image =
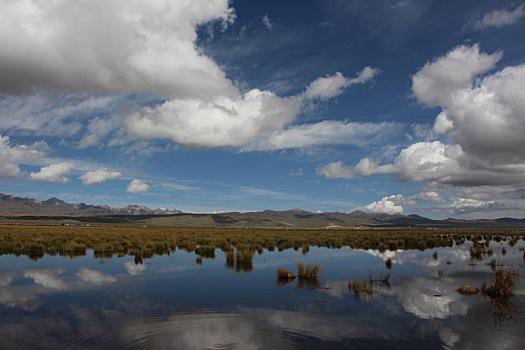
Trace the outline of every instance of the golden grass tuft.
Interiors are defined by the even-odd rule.
[[[250,247],[246,246],[241,246],[236,249],[235,260],[235,267],[236,271],[241,272],[249,272],[253,270],[253,263],[254,251]]]
[[[321,285],[319,281],[321,269],[320,265],[310,264],[305,266],[302,262],[298,261],[296,264],[298,272],[297,271],[298,283],[299,281],[298,287],[301,288],[307,287],[310,288],[317,288]]]
[[[461,286],[456,290],[461,294],[464,295],[469,295],[469,296],[473,295],[477,295],[479,293],[479,289],[476,287],[466,284]]]
[[[349,281],[348,286],[349,290],[351,290],[356,297],[360,298],[372,296],[374,294],[373,283],[369,280],[365,281]]]
[[[511,297],[514,293],[514,288],[516,283],[517,273],[513,269],[507,268],[505,269],[500,269],[496,270],[494,280],[492,284],[487,284],[484,282],[481,287],[483,294],[493,299],[507,299]]]
[[[283,285],[288,283],[294,280],[296,277],[292,272],[288,270],[283,268],[279,268],[277,271],[277,281],[279,285]]]
[[[298,271],[298,275],[299,279],[310,280],[318,280],[320,275],[321,269],[320,265],[311,264],[307,265],[305,265],[301,262],[297,262],[296,264]]]

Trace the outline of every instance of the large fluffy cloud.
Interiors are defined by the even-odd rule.
[[[463,170],[458,160],[462,153],[461,148],[453,146],[449,146],[437,141],[431,142],[419,142],[412,145],[407,148],[403,149],[392,164],[378,165],[375,161],[365,157],[353,166],[346,166],[342,162],[338,161],[329,164],[318,169],[319,174],[329,178],[351,178],[376,174],[395,173],[403,180],[426,181],[446,181],[450,180],[452,175],[456,175],[460,176]]]
[[[442,106],[446,114],[446,118],[451,121],[453,126],[447,133],[453,143],[461,145],[467,152],[482,158],[488,157],[490,162],[504,164],[521,163],[525,158],[525,138],[522,137],[525,131],[525,91],[522,87],[525,83],[525,65],[508,67],[492,75],[485,77],[476,85],[471,88],[457,91],[452,94],[449,101]]]
[[[236,83],[227,78],[220,66],[197,46],[198,26],[215,21],[230,23],[235,16],[228,0],[155,0],[146,2],[137,0],[90,1],[66,0],[43,1],[29,0],[21,1],[0,0],[3,10],[0,16],[0,43],[5,48],[0,55],[1,93],[17,93],[31,91],[34,87],[53,91],[101,93],[149,93],[158,97],[157,104],[145,103],[149,107],[119,109],[126,119],[111,117],[111,110],[116,110],[118,97],[71,95],[56,97],[54,103],[47,102],[48,97],[38,93],[26,100],[9,97],[0,100],[0,105],[6,106],[10,117],[0,120],[0,129],[25,131],[35,134],[76,137],[76,144],[82,148],[98,145],[113,132],[118,134],[118,142],[129,142],[129,137],[147,140],[166,139],[182,145],[196,147],[235,147],[247,149],[275,149],[282,143],[280,133],[295,122],[304,106],[313,107],[316,101],[337,97],[347,87],[368,82],[378,74],[378,69],[366,67],[350,79],[339,72],[313,81],[304,92],[295,96],[279,97],[272,92],[257,89],[241,90]],[[334,139],[321,134],[329,130],[321,123],[312,132],[318,136],[305,135],[314,141],[298,141],[297,147],[336,142],[341,142],[341,136],[336,134]]]
[[[4,48],[0,53],[1,91],[10,92],[28,91],[35,86],[70,90],[113,91],[150,91],[162,96],[173,97],[213,96],[233,92],[233,85],[214,61],[199,51],[195,44],[197,26],[214,20],[231,21],[233,13],[227,0],[154,0],[150,1],[130,0],[95,1],[65,0],[44,1],[32,0],[17,1],[2,0],[0,18],[0,44]]]
[[[404,205],[413,207],[420,201],[431,203],[445,202],[445,199],[440,194],[434,191],[423,191],[410,196],[406,196],[399,194],[386,196],[365,206],[362,209],[369,212],[396,215],[404,214],[405,209]],[[458,210],[453,210],[453,212],[458,212],[463,213],[476,211],[474,210],[466,210],[462,211]],[[476,201],[480,203],[484,201]],[[440,206],[438,210],[442,210]]]
[[[511,66],[480,78],[479,75],[494,68],[502,53],[487,54],[480,52],[477,44],[470,47],[459,46],[446,55],[427,65],[413,77],[413,87],[415,95],[421,103],[431,106],[436,102],[443,110],[437,117],[434,127],[435,132],[447,135],[454,146],[461,147],[473,165],[493,171],[502,170],[522,169],[525,158],[525,140],[522,136],[525,131],[525,90],[521,88],[525,83],[525,65]],[[461,69],[457,57],[464,58]],[[426,90],[421,85],[431,87]],[[422,79],[427,84],[421,84]]]
[[[37,142],[31,145],[11,145],[9,137],[0,135],[0,177],[18,177],[22,175],[22,172],[19,166],[21,163],[35,160],[42,157],[45,153],[47,149],[47,145],[42,142]]]
[[[311,83],[303,94],[281,98],[272,92],[253,89],[239,96],[219,96],[210,100],[194,99],[179,99],[169,100],[159,106],[147,108],[132,115],[127,119],[128,130],[134,136],[146,139],[170,139],[179,144],[196,147],[242,147],[246,149],[259,150],[305,147],[313,145],[347,143],[341,139],[357,135],[360,129],[371,128],[372,124],[366,124],[362,127],[357,124],[334,124],[327,122],[310,125],[291,126],[305,106],[318,99],[324,100],[337,96],[347,87],[368,82],[379,72],[375,69],[366,66],[355,78],[347,78],[338,72],[334,76],[320,78]],[[335,125],[343,125],[342,129],[334,128]],[[291,142],[286,142],[289,137]]]
[[[462,151],[460,147],[446,145],[438,141],[431,142],[418,142],[402,150],[395,160],[393,167],[398,175],[404,180],[425,181],[433,181],[440,180],[444,182],[454,175],[461,175],[463,170],[458,159],[462,156]]]
[[[412,81],[412,89],[416,97],[420,102],[430,106],[437,106],[448,101],[452,93],[460,89],[470,87],[475,77],[493,68],[496,63],[501,59],[501,53],[497,52],[493,54],[480,53],[478,44],[471,46],[460,46],[451,51],[446,55],[424,65],[422,69],[413,76]]]
[[[366,157],[351,167],[339,161],[328,164],[318,169],[318,174],[331,178],[351,178],[376,174],[393,173],[401,180],[424,182],[435,188],[446,186],[457,194],[457,199],[449,202],[448,210],[457,213],[466,213],[486,211],[517,210],[524,207],[524,203],[519,203],[525,183],[525,116],[525,65],[509,66],[496,70],[496,65],[502,57],[502,52],[487,53],[481,52],[478,45],[460,46],[445,55],[425,64],[423,68],[413,76],[413,92],[418,101],[425,106],[442,108],[435,120],[433,131],[440,139],[432,141],[417,142],[401,150],[391,163],[380,164]],[[506,192],[496,200],[489,198],[475,198],[477,191],[469,188],[489,188],[492,192],[503,188]],[[395,206],[386,199],[373,205],[378,208]]]
[[[403,214],[404,210],[401,204],[406,200],[401,194],[395,195],[387,196],[378,201],[373,202],[365,207],[368,211],[375,213],[380,213],[393,215],[396,214]]]
[[[231,97],[221,96],[209,101],[192,99],[186,100],[170,100],[155,108],[148,108],[137,114],[130,116],[127,122],[131,134],[143,138],[151,139],[156,138],[167,138],[184,145],[206,147],[241,146],[246,144],[258,137],[267,135],[293,121],[300,110],[301,101],[298,97],[282,98],[269,91],[263,91],[255,89],[248,92],[240,97]]]
[[[331,169],[331,172],[321,171],[324,176],[346,178],[388,172],[395,173],[401,180],[434,182],[462,186],[501,185],[525,185],[523,175],[525,168],[525,91],[525,65],[507,67],[497,72],[480,77],[483,73],[493,69],[501,57],[501,53],[488,54],[480,52],[478,45],[457,47],[446,55],[426,64],[413,78],[413,90],[418,101],[429,106],[439,105],[443,111],[437,116],[434,127],[435,132],[443,134],[449,141],[418,142],[402,150],[392,163],[379,166],[375,164],[366,171],[360,171],[363,162],[371,163],[367,158],[354,166],[346,166],[341,163],[333,163],[320,169]]]
[[[40,171],[31,173],[30,176],[31,179],[37,181],[49,182],[58,183],[65,183],[69,180],[66,175],[74,168],[74,164],[69,162],[60,162],[62,163],[57,163],[41,168]]]
[[[439,148],[445,151],[446,159],[441,159],[447,169],[438,180],[463,185],[494,185],[524,182],[522,174],[525,169],[525,98],[525,65],[511,66],[489,75],[479,78],[478,74],[490,68],[486,63],[493,61],[493,66],[502,54],[496,53],[490,55],[478,52],[477,44],[469,48],[459,47],[435,62],[444,62],[456,52],[470,52],[471,57],[465,62],[465,66],[471,65],[470,71],[478,71],[470,80],[467,86],[445,87],[440,91],[439,86],[434,91],[427,94],[415,93],[420,102],[429,104],[428,101],[439,100],[439,105],[443,110],[436,119],[434,130],[448,136],[449,144],[442,144]],[[431,64],[431,68],[436,71],[442,71],[439,76],[446,75],[447,68]],[[458,174],[460,165],[462,169]]]
[[[215,61],[196,46],[199,25],[219,21],[225,25],[232,22],[235,15],[227,0],[154,0],[145,2],[140,0],[80,1],[53,0],[49,1],[26,0],[22,1],[0,0],[2,11],[0,15],[0,43],[4,48],[0,54],[0,93],[29,94],[23,97],[11,96],[0,96],[0,130],[15,132],[76,138],[75,143],[82,148],[98,145],[113,131],[120,129],[117,143],[128,142],[122,118],[114,118],[112,111],[123,115],[131,109],[129,103],[124,107],[115,103],[123,93],[137,93],[148,96],[155,95],[159,99],[194,99],[208,101],[220,96],[235,98],[240,96],[240,92]],[[139,105],[149,103],[144,101],[127,101]],[[42,89],[52,92],[48,95],[41,93]]]

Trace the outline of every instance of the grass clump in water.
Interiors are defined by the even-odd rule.
[[[284,285],[294,280],[296,277],[292,272],[288,270],[283,268],[279,268],[277,271],[277,281],[279,285]]]
[[[301,262],[297,262],[296,264],[298,271],[297,275],[299,282],[299,287],[301,288],[305,287],[316,288],[319,286],[319,280],[321,269],[320,265],[313,264],[305,265]]]
[[[226,268],[233,269],[235,268],[235,256],[233,248],[228,248],[224,250],[226,260],[225,264]]]
[[[471,296],[472,295],[476,295],[479,293],[479,289],[476,287],[466,284],[464,285],[463,285],[457,289],[458,292],[463,295],[467,295]]]
[[[303,245],[302,249],[302,253],[303,255],[307,255],[309,251],[310,248],[309,245]]]
[[[241,272],[249,272],[253,270],[253,263],[254,251],[249,247],[243,246],[236,249],[236,255],[235,253],[236,263],[236,271]]]
[[[513,269],[508,268],[506,269],[500,269],[496,270],[494,282],[491,284],[487,284],[484,282],[481,287],[483,294],[493,299],[507,299],[511,297],[514,293],[514,289],[516,282],[517,274]]]
[[[195,249],[194,253],[202,258],[213,259],[215,258],[215,247],[209,246],[200,246],[196,248]]]
[[[390,274],[374,278],[374,276],[370,274],[367,280],[360,281],[356,281],[352,280],[348,282],[348,289],[353,292],[354,296],[358,299],[362,299],[366,300],[370,299],[374,292],[374,288],[390,288]]]
[[[321,271],[321,267],[318,265],[313,264],[309,265],[305,265],[301,262],[297,262],[296,265],[298,269],[298,275],[300,279],[305,279],[309,280],[318,279]]]
[[[475,242],[471,248],[470,247],[469,251],[471,258],[478,260],[482,260],[484,254],[485,255],[491,255],[492,251],[486,246]]]
[[[364,298],[368,298],[374,294],[373,284],[371,280],[370,279],[366,281],[349,281],[348,285],[348,289],[352,291],[355,297],[360,299]]]

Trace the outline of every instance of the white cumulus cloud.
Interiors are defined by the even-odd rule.
[[[69,162],[60,162],[62,163],[57,163],[41,168],[39,172],[33,172],[30,174],[30,178],[35,181],[39,181],[57,183],[65,183],[69,181],[66,175],[72,171],[74,167],[74,164]]]
[[[149,191],[149,187],[150,187],[147,183],[143,181],[138,179],[134,179],[129,183],[127,187],[127,191],[131,193],[144,193]]]
[[[453,121],[448,118],[445,112],[441,112],[436,118],[433,127],[433,131],[437,134],[444,134],[453,129],[454,125]]]
[[[382,173],[385,174],[395,172],[394,166],[388,164],[386,165],[379,165],[373,160],[369,158],[363,158],[353,167],[346,166],[340,161],[333,162],[317,169],[317,173],[328,178],[345,178],[349,179],[357,177],[366,176]]]
[[[420,102],[429,106],[440,106],[442,110],[435,120],[434,131],[445,136],[447,141],[435,141],[417,142],[401,150],[393,163],[370,167],[368,172],[359,171],[359,166],[347,166],[341,163],[332,164],[325,168],[334,170],[320,174],[331,177],[354,177],[356,173],[362,176],[384,172],[385,167],[404,181],[421,181],[442,183],[457,186],[514,185],[516,189],[525,184],[523,176],[525,169],[525,91],[525,65],[510,66],[490,74],[486,74],[500,60],[502,53],[498,52],[491,54],[480,52],[479,45],[461,46],[454,49],[446,55],[426,64],[413,78],[414,93]],[[365,160],[365,164],[371,161]]]
[[[433,181],[442,180],[445,182],[452,175],[460,175],[463,169],[460,164],[459,159],[462,154],[461,148],[457,146],[449,146],[444,144],[439,141],[431,142],[419,142],[412,145],[407,148],[403,149],[392,164],[378,165],[375,161],[368,158],[361,159],[358,163],[353,166],[348,166],[339,161],[331,163],[318,169],[319,174],[329,178],[352,178],[360,176],[367,176],[377,174],[393,173],[398,175],[402,180],[425,181]]]
[[[420,142],[413,144],[402,150],[395,160],[393,166],[400,177],[405,180],[422,181],[441,181],[445,182],[452,176],[461,174],[463,170],[461,165],[460,158],[463,154],[461,148],[462,147],[446,145],[439,141],[431,142]]]
[[[233,85],[214,61],[199,51],[195,44],[197,37],[196,29],[199,25],[216,20],[227,22],[233,20],[233,11],[228,0],[153,0],[149,1],[131,0],[112,0],[78,1],[60,0],[48,1],[30,0],[20,1],[2,0],[0,18],[0,45],[8,49],[0,51],[0,91],[9,92],[27,91],[36,86],[46,88],[85,91],[119,92],[126,91],[149,91],[162,96],[176,96],[180,97],[209,96],[233,91]]]
[[[122,175],[119,171],[112,170],[103,168],[105,169],[99,169],[91,171],[86,173],[80,177],[81,181],[86,185],[89,185],[101,183],[118,178]]]
[[[0,135],[0,178],[5,177],[19,177],[23,175],[23,173],[19,166],[21,163],[28,162],[33,162],[41,158],[46,154],[48,147],[44,142],[36,142],[30,145],[11,145],[10,138],[7,136]]]
[[[400,194],[395,195],[387,196],[379,200],[371,203],[365,207],[369,211],[376,213],[388,214],[392,215],[397,214],[403,214],[404,210],[401,204],[405,201],[405,197]]]
[[[316,125],[290,126],[297,118],[299,114],[310,101],[318,99],[325,100],[336,96],[351,85],[365,83],[374,77],[378,71],[366,66],[356,78],[348,79],[339,73],[331,77],[320,78],[311,83],[304,93],[293,96],[281,97],[272,92],[256,89],[234,96],[221,95],[208,100],[196,99],[177,99],[169,100],[158,106],[144,109],[129,116],[126,121],[129,133],[133,136],[144,139],[169,139],[179,144],[192,147],[237,147],[247,149],[272,149],[301,147],[301,143],[307,146],[326,142],[331,139],[338,138],[338,130],[331,129],[333,138],[325,137],[325,141],[305,142],[298,141],[296,146],[293,141],[287,146],[283,146],[280,134],[288,135],[295,132],[295,136],[309,128],[311,134],[317,131],[326,132],[330,123]],[[316,140],[323,137],[318,133]]]
[[[305,98],[312,100],[316,99],[325,100],[338,96],[344,91],[344,89],[352,85],[359,84],[363,84],[369,81],[379,74],[379,70],[371,67],[366,67],[358,73],[356,77],[352,78],[347,78],[341,72],[336,72],[334,75],[318,78],[311,83],[307,88],[305,92]]]
[[[154,0],[145,2],[139,0],[49,1],[27,0],[20,2],[0,0],[0,45],[10,48],[0,52],[0,92],[11,94],[33,93],[27,99],[16,96],[0,100],[0,109],[17,118],[0,118],[0,130],[5,130],[73,138],[80,149],[100,145],[114,146],[157,139],[167,139],[184,146],[195,147],[223,147],[275,149],[283,133],[297,131],[289,130],[305,107],[314,108],[317,100],[325,100],[339,95],[349,86],[369,82],[379,73],[378,69],[366,67],[353,78],[345,77],[341,72],[314,80],[304,92],[295,96],[277,96],[274,92],[257,89],[240,89],[241,84],[229,79],[219,65],[198,47],[198,27],[220,21],[225,27],[235,19],[235,13],[228,0]],[[122,97],[136,93],[154,94],[154,103],[139,103],[131,108],[133,101],[119,101]],[[329,138],[319,134],[314,141],[298,141],[299,146],[325,144]],[[261,19],[269,30],[273,24],[267,15]],[[326,132],[325,124],[315,127]],[[120,117],[112,114],[115,109],[120,111]],[[251,144],[267,144],[251,148]]]
[[[256,138],[261,137],[283,127],[295,119],[300,109],[301,102],[297,97],[281,98],[271,92],[254,89],[239,97],[233,98],[221,96],[211,101],[193,100],[170,100],[157,107],[145,109],[138,113],[130,116],[127,121],[128,129],[132,135],[146,139],[162,138],[169,139],[183,145],[199,147],[210,147],[243,146]]]
[[[444,56],[426,64],[412,78],[412,89],[418,101],[429,106],[437,106],[448,101],[452,93],[463,88],[469,88],[477,76],[492,69],[502,56],[502,52],[497,52],[490,54],[480,53],[479,44],[469,46],[462,45],[455,48]]]

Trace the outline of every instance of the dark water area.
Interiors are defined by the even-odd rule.
[[[337,249],[311,247],[306,255],[294,250],[268,251],[255,255],[253,265],[243,268],[228,266],[224,252],[217,250],[214,258],[203,258],[201,264],[194,253],[177,251],[167,256],[156,256],[137,264],[133,256],[98,259],[91,254],[73,259],[59,256],[46,256],[36,261],[11,255],[0,256],[0,349],[522,349],[525,345],[525,263],[523,250],[525,242],[520,240],[512,247],[505,242],[491,242],[494,255],[472,260],[469,252],[470,242],[460,246],[424,250],[384,251],[343,248]],[[501,304],[481,294],[468,296],[456,292],[459,285],[468,284],[479,287],[484,281],[490,283],[496,274],[488,263],[495,258],[498,265],[512,266],[519,274],[513,296]],[[318,288],[303,288],[297,279],[284,285],[277,283],[276,270],[281,267],[295,271],[295,261],[320,265],[322,269]],[[347,287],[350,280],[383,279],[389,274],[388,283],[375,283],[373,295],[357,296]],[[390,270],[385,263],[389,257],[393,263]]]

